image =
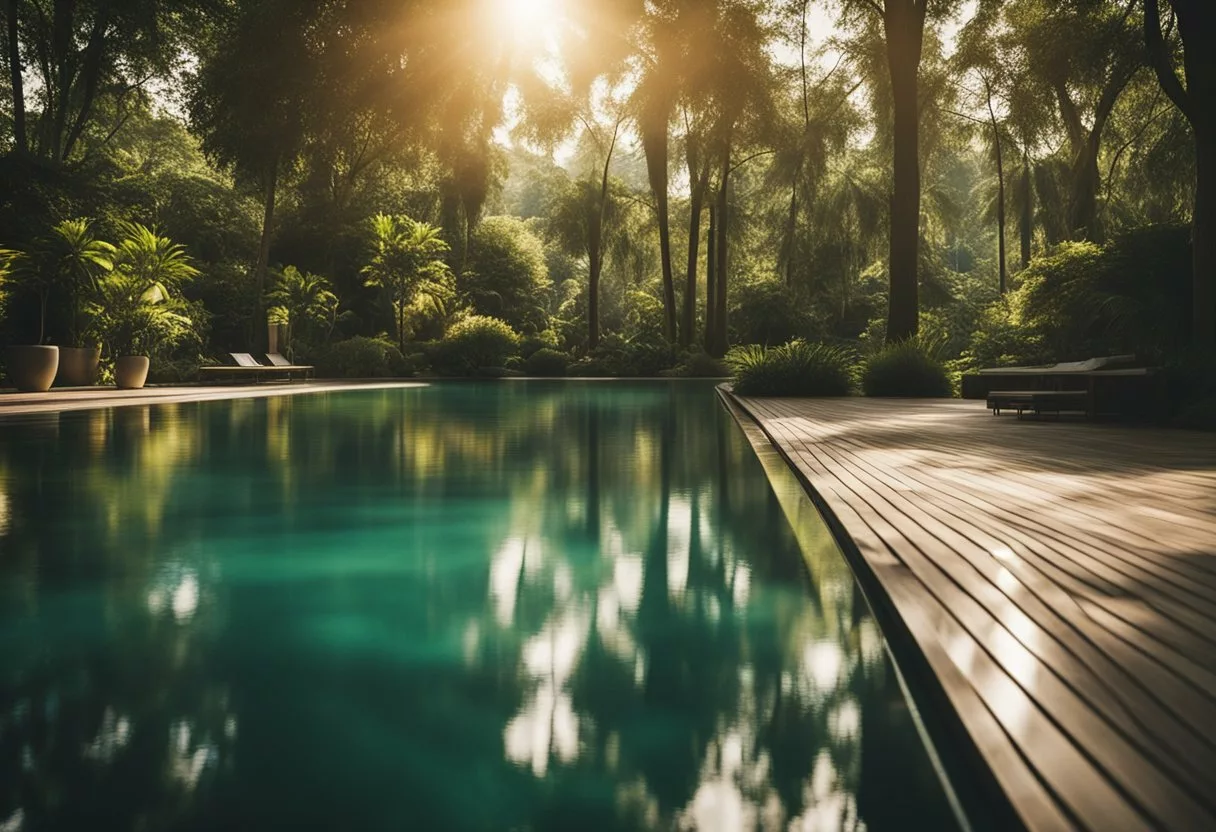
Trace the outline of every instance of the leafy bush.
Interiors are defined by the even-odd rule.
[[[371,338],[359,336],[334,343],[322,349],[315,358],[317,376],[332,378],[380,378],[409,376],[413,374],[411,363],[404,358],[397,346],[384,338]]]
[[[485,368],[503,368],[508,359],[519,352],[519,336],[506,322],[486,316],[471,315],[453,325],[443,339],[432,346],[430,356],[432,369],[442,375],[471,375]]]
[[[812,397],[849,395],[852,390],[852,353],[843,348],[821,344],[810,344],[800,338],[778,347],[768,348],[757,345],[735,347],[727,355],[725,361],[734,378],[734,391],[742,395],[759,396],[799,396]]]
[[[589,354],[589,358],[600,363],[606,371],[603,375],[622,377],[650,377],[659,376],[677,363],[675,351],[665,343],[643,340],[628,340],[614,334],[610,334],[601,339],[600,345]]]
[[[729,377],[731,373],[725,362],[699,351],[687,354],[679,364],[664,374],[670,377],[691,378],[724,378]]]
[[[545,377],[560,377],[566,374],[569,358],[566,354],[560,351],[548,348],[542,348],[523,361],[523,370],[526,375]]]
[[[567,374],[572,377],[583,378],[601,378],[610,377],[614,375],[608,364],[600,359],[587,357],[573,363],[567,369]]]
[[[530,358],[533,354],[542,349],[560,350],[561,346],[560,341],[556,333],[550,329],[541,332],[535,335],[525,335],[520,338],[519,351],[520,357],[524,359]]]
[[[1054,360],[1079,360],[1098,355],[1135,354],[1147,361],[1182,350],[1189,341],[1191,303],[1189,229],[1178,227],[1147,227],[1119,236],[1102,248],[1090,243],[1064,243],[1048,256],[1035,259],[1024,273],[1016,302],[1021,304],[1021,323],[1039,337]]]
[[[787,343],[794,339],[806,337],[818,328],[813,317],[807,310],[809,304],[792,288],[777,278],[764,278],[741,284],[733,293],[731,309],[728,318],[737,343],[773,345]]]
[[[500,216],[483,219],[477,226],[470,239],[467,267],[460,279],[460,290],[478,314],[497,316],[518,330],[539,331],[548,326],[548,303],[551,287],[544,245],[524,221],[514,217]]]
[[[890,344],[875,352],[864,361],[861,374],[861,385],[865,395],[879,397],[949,397],[953,395],[953,387],[948,370],[940,357],[940,347],[927,339],[912,338],[906,341]]]

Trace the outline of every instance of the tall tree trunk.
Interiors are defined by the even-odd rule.
[[[993,135],[995,158],[998,177],[998,191],[997,202],[999,285],[999,294],[1005,295],[1007,287],[1007,269],[1005,228],[1006,224],[1005,211],[1005,181],[1003,165],[1003,153],[999,126],[993,105],[991,85],[987,75],[981,75],[987,96],[987,104]]]
[[[602,267],[602,213],[598,212],[591,217],[588,231],[589,253],[588,323],[588,349],[593,350],[598,346],[599,336],[599,286]]]
[[[728,230],[729,224],[728,201],[731,152],[729,143],[724,151],[721,175],[716,201],[717,215],[716,265],[717,287],[715,303],[714,325],[715,329],[714,348],[710,353],[715,357],[721,358],[725,354],[728,344],[727,326],[728,278]]]
[[[254,273],[255,301],[252,342],[252,349],[256,352],[264,352],[268,344],[268,329],[265,311],[265,296],[266,280],[273,229],[278,173],[277,159],[267,172],[264,193],[264,213],[258,255]]]
[[[706,353],[713,354],[716,329],[715,322],[717,303],[716,299],[717,293],[716,243],[717,239],[718,217],[716,199],[709,205],[709,222],[706,249],[706,291],[705,320],[703,336]]]
[[[62,143],[61,160],[66,162],[88,123],[101,81],[105,48],[106,31],[109,23],[110,7],[108,3],[102,3],[96,13],[96,18],[84,54],[80,77],[83,87],[79,108]],[[65,100],[71,96],[65,96]]]
[[[664,103],[655,103],[643,117],[644,124],[641,131],[641,137],[647,168],[649,182],[655,201],[659,234],[666,337],[670,343],[675,344],[677,340],[677,312],[672,261],[670,228],[668,182],[669,148],[668,125],[668,110]]]
[[[618,138],[621,124],[619,119],[606,152],[602,172],[598,203],[592,216],[589,228],[589,256],[588,349],[594,349],[598,346],[599,336],[599,287],[603,261],[603,225],[610,193],[610,165]]]
[[[696,317],[697,271],[699,256],[700,235],[704,197],[708,184],[708,166],[703,167],[699,173],[696,169],[697,165],[694,153],[690,153],[688,163],[690,182],[690,213],[687,268],[685,286],[683,324],[681,335],[681,346],[690,349],[695,339]]]
[[[1098,157],[1100,136],[1095,132],[1086,140],[1083,151],[1074,159],[1072,170],[1072,190],[1069,208],[1069,226],[1071,238],[1079,240],[1100,241],[1102,237],[1098,224],[1097,196],[1100,180]]]
[[[1019,216],[1020,248],[1021,268],[1025,269],[1029,266],[1032,255],[1033,213],[1032,182],[1029,162],[1028,149],[1024,147],[1022,170],[1021,174]]]
[[[796,177],[791,186],[791,197],[782,250],[782,270],[784,274],[784,280],[787,287],[792,285],[792,265],[795,242],[798,204],[798,185]]]
[[[26,117],[23,80],[23,71],[20,54],[19,23],[19,0],[7,0],[6,9],[7,47],[9,62],[10,83],[13,97],[13,131],[15,146],[18,152],[23,155],[28,153],[29,147],[26,129]]]
[[[891,78],[894,114],[893,129],[893,187],[891,199],[889,254],[889,312],[886,338],[889,343],[908,339],[917,335],[919,319],[918,288],[918,254],[920,207],[918,71],[921,57],[925,11],[924,0],[913,2],[886,1],[884,16],[884,26],[889,73]]]
[[[1216,116],[1210,103],[1216,99],[1216,62],[1211,61],[1209,52],[1216,39],[1216,20],[1205,0],[1172,0],[1184,53],[1185,88],[1176,73],[1161,31],[1159,0],[1144,0],[1145,37],[1149,58],[1163,90],[1189,121],[1195,141],[1196,175],[1192,242],[1193,276],[1192,343],[1197,350],[1205,352],[1216,350]]]

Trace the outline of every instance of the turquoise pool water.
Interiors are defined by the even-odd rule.
[[[0,830],[319,829],[347,830],[948,829],[954,823],[872,620],[844,562],[786,470],[772,480],[707,383],[506,382],[115,409],[0,422]]]

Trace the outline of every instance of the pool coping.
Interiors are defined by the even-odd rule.
[[[833,537],[883,635],[883,642],[925,748],[935,766],[944,790],[962,830],[1024,829],[1015,808],[949,698],[944,687],[882,583],[847,532],[844,525],[769,431],[737,400],[728,383],[715,386],[720,401],[757,453],[761,442],[764,451],[775,453],[795,478]]]
[[[10,417],[123,407],[226,400],[267,398],[325,393],[427,387],[428,381],[322,381],[278,383],[235,386],[159,386],[133,390],[121,390],[103,387],[73,388],[56,388],[44,393],[0,393],[0,423]]]

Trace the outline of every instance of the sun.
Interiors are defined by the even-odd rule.
[[[503,17],[514,29],[517,34],[523,34],[534,33],[550,24],[556,11],[555,6],[557,0],[495,0],[501,8]]]

